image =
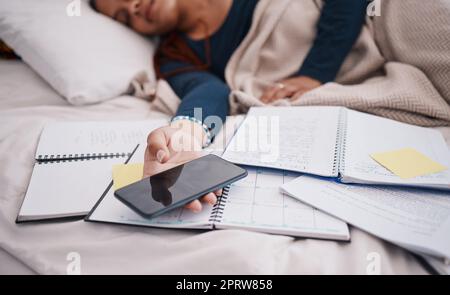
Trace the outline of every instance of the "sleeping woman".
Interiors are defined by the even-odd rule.
[[[145,162],[145,174],[149,176],[171,168],[199,156],[202,149],[210,143],[214,136],[212,126],[206,126],[205,119],[212,116],[219,117],[223,123],[230,110],[229,101],[230,88],[225,81],[225,69],[229,60],[249,32],[259,0],[91,0],[92,7],[99,12],[108,16],[141,34],[151,36],[161,36],[161,42],[155,58],[155,66],[158,77],[166,79],[175,92],[182,99],[177,113],[170,125],[161,128],[149,134]],[[274,86],[267,89],[260,98],[262,102],[271,103],[280,99],[295,98],[326,83],[334,80],[344,61],[357,39],[364,23],[367,4],[367,0],[324,0],[322,11],[316,28],[312,27],[317,33],[312,46],[302,65],[294,76],[287,77],[282,81],[274,81]],[[215,204],[221,192],[215,192],[203,197],[201,201],[195,201],[186,207],[197,212],[202,209],[202,202]],[[202,119],[194,114],[196,109],[202,110]]]

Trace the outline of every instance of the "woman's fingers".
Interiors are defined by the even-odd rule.
[[[275,94],[273,98],[272,102],[281,99],[290,98],[296,91],[295,87],[294,87],[290,85],[286,85],[285,87],[278,90]]]
[[[210,193],[205,196],[201,199],[201,201],[210,205],[213,206],[217,203],[218,199],[217,197],[222,195],[223,191],[224,190],[219,190],[213,193]],[[185,206],[185,208],[197,213],[201,211],[202,209],[202,205],[200,201],[199,200],[195,200],[197,201],[192,202]]]
[[[306,91],[302,91],[304,90],[296,92],[291,98],[291,101],[298,101],[296,100],[300,99],[301,96],[306,93]]]
[[[186,205],[185,208],[190,210],[196,213],[197,213],[202,211],[202,205],[200,201],[198,200],[196,200]]]
[[[263,103],[267,103],[271,102],[274,96],[279,89],[279,87],[273,87],[269,89],[265,91],[265,92],[261,98],[261,100]]]
[[[210,193],[208,194],[202,198],[202,202],[212,205],[215,205],[217,202],[217,197],[215,193]]]
[[[266,90],[262,96],[261,101],[267,104],[282,99],[286,98],[297,99],[306,92],[312,90],[321,86],[322,82],[313,78],[305,76],[299,76],[280,81],[277,85]]]
[[[265,103],[271,103],[277,100],[291,97],[295,92],[291,87],[287,86],[284,87],[286,88],[275,87],[270,90],[261,100]]]
[[[149,151],[148,155],[150,159],[145,160],[156,160],[161,163],[167,162],[170,158],[170,152],[168,148],[168,140],[165,133],[162,129],[157,129],[151,133],[148,137],[147,142]]]

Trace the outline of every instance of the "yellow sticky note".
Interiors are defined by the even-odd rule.
[[[143,179],[143,173],[144,165],[143,163],[137,164],[117,165],[113,166],[113,176],[114,190],[116,191],[124,187],[139,181]]]
[[[412,148],[406,148],[404,149],[388,152],[372,154],[371,157],[380,164],[402,179],[408,179],[430,174],[438,173],[447,169],[448,168],[434,161],[425,155]]]

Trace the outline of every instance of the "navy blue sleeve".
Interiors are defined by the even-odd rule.
[[[211,73],[204,71],[193,71],[177,74],[166,79],[175,92],[182,100],[178,110],[176,116],[184,116],[195,117],[194,111],[196,108],[201,110],[202,114],[202,118],[197,118],[203,122],[210,116],[218,116],[224,124],[229,111],[229,99],[230,90],[226,83]],[[174,65],[168,65],[163,67],[167,69],[167,68]],[[209,128],[213,128],[215,126],[208,126]],[[211,134],[214,136],[217,134]]]
[[[311,77],[324,83],[334,81],[345,59],[349,53],[360,34],[365,21],[366,10],[368,4],[367,0],[326,0],[317,27],[317,34],[314,42],[298,74]]]

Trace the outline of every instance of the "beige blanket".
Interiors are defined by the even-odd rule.
[[[425,5],[418,0],[397,1],[393,0],[380,0],[381,16],[369,17],[357,42],[341,68],[335,83],[328,83],[303,95],[300,99],[294,101],[284,100],[276,102],[275,105],[325,105],[342,106],[417,125],[428,126],[450,126],[450,17],[450,2],[443,0],[435,0]],[[230,101],[233,114],[245,112],[252,106],[265,105],[258,99],[267,85],[291,76],[299,69],[312,45],[315,35],[314,28],[320,16],[322,0],[261,0],[256,9],[252,27],[246,38],[232,57],[226,69],[226,80],[232,90]],[[141,91],[140,95],[153,94],[155,107],[169,114],[173,114],[180,102],[166,82],[160,80],[156,90]]]

